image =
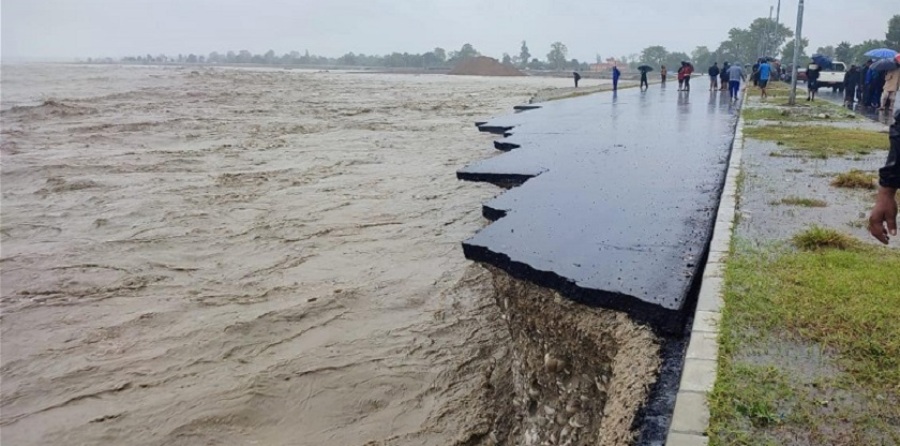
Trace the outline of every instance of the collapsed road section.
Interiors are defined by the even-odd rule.
[[[475,163],[457,172],[459,179],[491,182],[511,189],[484,205],[483,214],[493,222],[463,244],[465,257],[499,268],[514,277],[558,291],[562,296],[587,305],[624,312],[638,322],[647,323],[662,333],[678,333],[683,327],[692,286],[699,273],[711,235],[727,166],[737,116],[726,96],[704,92],[683,92],[663,89],[644,92],[634,89],[543,103],[541,107],[478,123],[480,130],[505,135],[494,146],[506,153]]]

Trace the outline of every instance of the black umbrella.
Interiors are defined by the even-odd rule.
[[[646,72],[653,71],[653,68],[647,65],[642,65],[638,67],[638,70]]]
[[[895,69],[900,68],[895,60],[891,59],[883,59],[871,64],[870,68],[876,71],[890,71]]]

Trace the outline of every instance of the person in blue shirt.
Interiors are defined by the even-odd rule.
[[[617,91],[617,87],[619,78],[621,74],[620,70],[614,65],[612,72],[613,88],[614,91]]]
[[[766,59],[761,60],[761,61],[757,71],[758,77],[758,84],[761,90],[761,98],[767,98],[767,85],[770,79],[771,71],[771,66]]]

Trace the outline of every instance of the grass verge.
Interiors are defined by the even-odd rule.
[[[852,111],[840,108],[831,104],[817,104],[809,107],[796,106],[792,107],[788,106],[766,107],[746,107],[742,113],[745,120],[752,121],[766,120],[764,121],[798,122],[821,121],[825,122],[834,121],[853,121],[858,119]]]
[[[900,444],[900,357],[900,251],[865,245],[854,240],[838,249],[830,246],[844,237],[830,230],[816,229],[799,234],[796,240],[813,245],[817,250],[796,250],[784,245],[756,248],[736,241],[726,270],[725,303],[720,331],[719,375],[710,399],[711,418],[709,432],[712,445],[782,445],[805,444],[856,445]]]
[[[806,198],[796,197],[787,197],[777,201],[770,203],[776,205],[787,205],[791,206],[812,207],[827,207],[827,203],[823,200]]]
[[[790,149],[796,150],[813,157],[823,158],[851,154],[866,155],[875,150],[886,150],[889,146],[887,134],[867,130],[814,126],[802,126],[769,125],[770,126],[748,127],[744,129],[745,135],[751,138],[768,141],[773,141]]]
[[[837,175],[831,183],[832,186],[842,188],[869,189],[876,189],[876,175],[856,169],[854,169]]]

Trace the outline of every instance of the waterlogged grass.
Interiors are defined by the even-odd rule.
[[[745,120],[754,121],[805,122],[816,121],[852,121],[857,119],[856,115],[851,111],[829,104],[818,104],[814,106],[797,106],[759,107],[746,107],[742,113]]]
[[[776,205],[787,205],[791,206],[812,207],[827,207],[827,203],[823,200],[807,198],[795,197],[787,197],[777,201],[770,203]]]
[[[812,251],[823,249],[834,249],[845,250],[858,247],[860,244],[858,240],[848,235],[842,233],[830,228],[825,228],[817,226],[814,226],[802,232],[795,235],[792,239],[793,244],[798,248],[802,250]]]
[[[831,183],[832,186],[842,188],[867,189],[876,189],[876,175],[856,169],[854,169],[837,175]]]
[[[806,126],[768,125],[770,126],[748,127],[743,130],[747,137],[767,141],[773,141],[786,148],[794,150],[811,157],[824,158],[851,154],[860,155],[867,155],[876,150],[886,150],[889,146],[887,134],[867,130],[851,129],[817,126]]]
[[[803,444],[852,445],[900,444],[900,360],[900,251],[866,245],[834,231],[816,228],[798,234],[794,241],[813,250],[796,250],[785,244],[758,248],[736,241],[726,270],[725,303],[721,325],[718,380],[710,397],[711,418],[709,432],[712,445],[780,445]],[[822,355],[815,362],[796,352],[798,345]]]

